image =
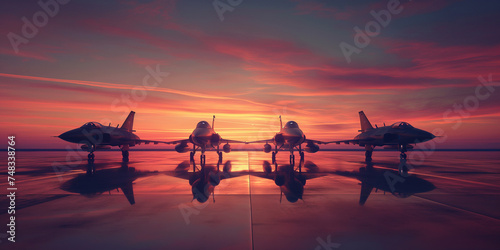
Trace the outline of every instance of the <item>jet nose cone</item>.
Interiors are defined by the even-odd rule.
[[[80,141],[81,141],[82,138],[81,137],[77,130],[71,130],[66,132],[65,132],[58,136],[61,139],[70,142],[76,143]]]
[[[69,131],[65,132],[59,135],[58,137],[63,140],[68,141],[69,141],[70,137],[71,137]]]
[[[420,140],[423,141],[428,141],[434,139],[436,136],[431,133],[422,130],[420,133]]]
[[[431,133],[427,132],[426,131],[426,136],[428,139],[429,140],[434,139],[436,136]]]

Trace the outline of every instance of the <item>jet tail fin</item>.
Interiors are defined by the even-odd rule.
[[[360,205],[364,205],[368,198],[371,193],[372,189],[373,191],[373,186],[369,184],[362,182],[361,186],[361,190],[359,203]]]
[[[133,184],[131,180],[130,182],[128,182],[122,186],[120,187],[122,191],[131,205],[135,204],[135,200],[133,190]]]
[[[128,116],[124,122],[121,127],[121,129],[131,132],[134,132],[133,127],[133,125],[135,113],[134,111],[131,111]]]
[[[359,113],[361,128],[360,132],[365,132],[373,129],[373,127],[366,116],[363,111],[360,111]]]

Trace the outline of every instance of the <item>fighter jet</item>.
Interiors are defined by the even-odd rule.
[[[301,146],[303,143],[307,143],[304,149],[307,152],[311,153],[315,153],[319,150],[319,146],[316,144],[327,144],[331,142],[325,142],[314,140],[306,139],[306,138],[303,132],[295,121],[288,121],[285,125],[285,127],[282,126],[281,116],[279,116],[280,122],[280,130],[272,139],[253,141],[247,143],[265,143],[264,148],[264,152],[268,153],[272,151],[272,164],[275,164],[276,160],[276,155],[281,148],[289,149],[290,153],[290,165],[295,167],[295,162],[294,149],[297,149],[301,158],[299,162],[304,162],[304,154],[303,150]],[[270,142],[274,144],[274,151],[269,143]]]
[[[378,127],[374,128],[369,121],[363,111],[360,111],[359,114],[361,127],[360,134],[351,140],[332,141],[337,144],[343,143],[348,144],[350,143],[357,144],[362,147],[365,147],[365,162],[372,162],[372,153],[375,146],[388,146],[393,147],[397,146],[398,150],[401,152],[400,157],[401,164],[400,165],[400,172],[406,171],[406,155],[407,149],[412,146],[409,144],[414,144],[427,141],[436,137],[432,134],[423,130],[415,128],[407,122],[397,122],[389,126]]]
[[[108,149],[112,146],[118,146],[122,151],[123,162],[128,162],[129,158],[129,147],[143,143],[147,144],[152,143],[156,144],[165,142],[148,140],[141,140],[138,136],[134,134],[133,125],[135,112],[131,111],[121,127],[105,126],[97,122],[90,122],[86,123],[80,127],[66,132],[58,136],[63,140],[74,143],[82,144],[81,148],[89,152],[88,157],[88,161],[89,165],[94,163],[94,151],[100,149]]]
[[[201,150],[200,161],[200,165],[203,166],[205,165],[205,152],[207,148],[215,148],[219,157],[219,163],[223,162],[222,161],[222,153],[220,150],[220,144],[225,142],[226,143],[222,148],[225,153],[229,153],[231,149],[229,142],[234,143],[245,143],[247,142],[232,140],[222,139],[220,135],[214,131],[214,125],[215,115],[213,116],[212,127],[208,122],[204,121],[200,121],[189,137],[188,139],[166,142],[168,144],[176,144],[175,149],[178,153],[182,153],[190,151],[188,144],[190,142],[193,146],[192,150],[190,153],[190,161],[193,162],[194,160],[194,156],[197,150]]]

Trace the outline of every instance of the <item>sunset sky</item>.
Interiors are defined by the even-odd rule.
[[[286,121],[295,120],[309,139],[329,141],[354,138],[360,126],[358,112],[363,110],[373,124],[381,125],[402,121],[431,132],[438,128],[444,131],[446,138],[436,148],[500,148],[500,22],[498,1],[438,1],[424,0],[402,1],[397,14],[393,14],[385,27],[380,25],[380,33],[372,31],[370,41],[347,60],[340,47],[342,42],[355,46],[356,26],[362,30],[376,20],[372,14],[388,10],[388,1],[288,0],[266,1],[244,0],[238,5],[236,0],[143,1],[73,1],[63,4],[52,5],[48,16],[36,1],[7,1],[0,8],[0,30],[3,37],[0,41],[0,124],[2,149],[6,147],[7,135],[16,135],[19,148],[63,148],[69,144],[54,136],[92,120],[115,126],[123,122],[130,110],[136,111],[134,127],[141,139],[173,140],[187,138],[199,120],[210,121],[216,115],[215,129],[223,138],[239,140],[254,140],[271,138],[279,129],[279,114]],[[25,27],[25,20],[34,21],[40,25],[36,33]],[[233,10],[218,13],[214,2]],[[16,45],[11,42],[13,34],[24,39]],[[329,148],[352,148],[346,145],[334,145]],[[154,71],[164,72],[151,76]]]

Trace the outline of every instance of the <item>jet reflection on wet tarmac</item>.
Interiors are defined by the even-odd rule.
[[[193,199],[201,203],[205,203],[212,194],[213,200],[215,203],[215,187],[220,184],[221,180],[241,176],[247,173],[242,171],[238,172],[231,172],[232,166],[230,161],[225,161],[222,171],[220,171],[220,162],[217,162],[217,166],[209,165],[202,165],[198,168],[194,162],[184,161],[177,165],[174,171],[168,171],[164,174],[171,176],[188,180],[192,190]],[[189,172],[190,167],[192,166],[193,171]]]
[[[357,171],[348,172],[342,171],[334,171],[335,174],[347,177],[355,178],[361,181],[361,190],[359,204],[364,205],[372,191],[375,187],[376,192],[379,190],[390,193],[399,198],[405,198],[418,193],[423,193],[431,191],[435,189],[435,186],[430,182],[414,175],[406,176],[406,177],[399,175],[398,171],[386,169],[378,169],[373,166],[373,164],[367,164],[366,167],[362,167]]]
[[[434,190],[435,186],[430,182],[414,175],[406,177],[399,175],[398,171],[387,169],[374,168],[374,164],[370,163],[356,171],[322,171],[315,163],[308,161],[304,164],[300,162],[299,166],[274,164],[274,171],[270,162],[262,161],[263,172],[244,171],[231,172],[232,168],[231,161],[226,161],[220,171],[220,161],[215,165],[197,166],[194,161],[183,161],[172,171],[164,171],[165,175],[188,180],[194,200],[204,204],[212,196],[215,203],[215,188],[220,184],[221,180],[245,175],[249,175],[272,180],[280,189],[280,204],[284,194],[287,201],[293,203],[303,199],[306,180],[321,177],[332,174],[357,179],[361,182],[361,188],[359,204],[364,205],[375,187],[375,193],[379,190],[390,193],[399,198],[406,198],[417,193],[424,193]],[[127,162],[122,162],[121,168],[107,169],[95,171],[95,165],[87,164],[87,173],[79,175],[61,185],[62,190],[74,193],[79,193],[87,197],[94,197],[107,191],[121,189],[131,205],[135,204],[132,182],[139,178],[158,173],[158,171],[136,171],[134,167],[129,167]],[[302,164],[303,164],[306,172],[302,171]]]
[[[75,193],[79,193],[84,196],[91,198],[108,191],[121,189],[124,194],[131,205],[135,204],[135,199],[133,191],[133,183],[136,179],[157,173],[157,172],[136,171],[134,167],[128,167],[128,162],[122,162],[121,168],[104,169],[96,171],[87,172],[86,174],[80,174],[70,180],[63,183],[60,188],[65,191]],[[95,169],[95,165],[91,164],[87,165],[87,169]]]
[[[303,167],[306,168],[306,172],[303,172],[300,166],[296,168],[292,165],[286,165],[278,166],[277,162],[274,165],[275,169],[273,172],[271,164],[267,161],[263,161],[263,172],[250,172],[249,174],[257,177],[269,179],[274,180],[276,186],[280,187],[280,204],[284,193],[285,197],[289,202],[294,203],[303,198],[304,191],[304,187],[307,179],[311,179],[327,175],[320,172],[318,166],[308,160]]]
[[[92,163],[84,165],[87,170],[86,174],[80,174],[70,180],[63,183],[60,188],[65,191],[75,193],[79,193],[84,196],[91,198],[108,191],[121,189],[131,205],[135,204],[135,200],[133,190],[133,182],[138,178],[160,173],[157,171],[136,171],[136,169],[128,166],[128,162],[122,162],[120,168],[104,169],[96,171],[96,166]],[[188,180],[193,196],[193,200],[203,203],[207,201],[212,194],[215,203],[215,196],[214,191],[216,186],[220,184],[221,180],[241,176],[249,173],[245,171],[231,172],[232,168],[231,161],[226,161],[223,166],[222,171],[220,171],[220,161],[216,166],[210,165],[203,165],[197,166],[194,161],[183,161],[172,171],[165,171],[164,174],[171,176]],[[192,172],[189,171],[192,165]]]

